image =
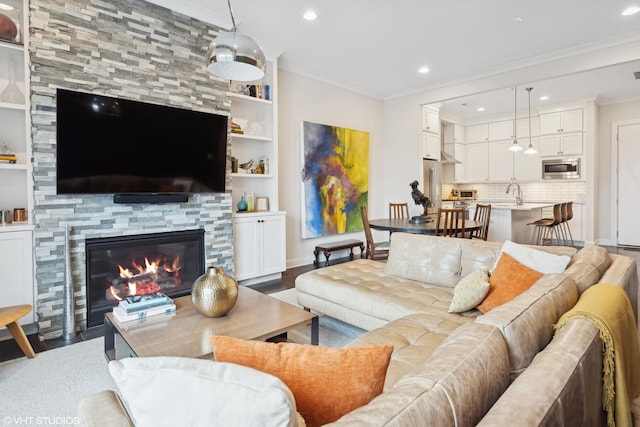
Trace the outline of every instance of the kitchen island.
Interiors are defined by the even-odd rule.
[[[526,244],[534,244],[533,236],[535,227],[528,224],[543,217],[542,209],[552,207],[555,203],[524,203],[521,205],[511,202],[490,202],[476,201],[477,203],[486,204],[491,204],[492,208],[487,240],[491,241],[502,242],[509,240],[517,243]],[[473,219],[475,212],[475,202],[469,209],[469,217]]]

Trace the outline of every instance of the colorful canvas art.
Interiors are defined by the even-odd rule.
[[[308,122],[303,122],[303,169],[302,174],[303,200],[303,237],[308,238],[361,231],[363,226],[359,207],[367,204],[368,194],[369,146],[369,132]]]

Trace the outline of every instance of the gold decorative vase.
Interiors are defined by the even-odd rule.
[[[238,285],[235,279],[231,276],[227,274],[219,267],[208,267],[206,273],[195,280],[192,287],[192,301],[197,311],[203,315],[209,317],[219,317],[224,315],[233,308],[236,302],[238,293]]]

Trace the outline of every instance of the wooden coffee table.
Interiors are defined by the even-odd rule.
[[[209,338],[213,335],[221,335],[253,340],[265,340],[282,334],[295,327],[311,323],[311,344],[318,345],[318,316],[247,287],[240,286],[236,305],[224,316],[217,318],[208,318],[197,312],[192,304],[190,295],[173,299],[177,309],[175,313],[158,315],[143,319],[120,323],[114,319],[112,313],[106,313],[104,324],[105,354],[108,360],[125,357],[173,356],[203,358],[211,356],[212,350]]]

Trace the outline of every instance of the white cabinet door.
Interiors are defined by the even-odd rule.
[[[454,165],[454,176],[455,182],[466,182],[466,165],[467,161],[466,150],[466,145],[461,143],[454,143],[455,149],[454,155],[457,161],[461,162]]]
[[[488,177],[490,181],[510,181],[513,176],[513,161],[514,153],[508,150],[512,143],[509,141],[503,141],[499,142],[492,142],[488,144]]]
[[[285,215],[279,215],[277,216],[271,216],[262,218],[262,253],[263,257],[262,274],[269,274],[278,273],[286,270],[286,257],[285,244],[286,240],[285,235],[286,231],[285,226]]]
[[[566,133],[567,132],[583,132],[583,109],[575,109],[561,112],[561,131]]]
[[[483,142],[488,141],[489,137],[488,124],[479,124],[477,125],[473,125],[467,126],[465,130],[466,132],[465,139],[467,143]]]
[[[529,138],[529,121],[528,117],[526,118],[521,118],[517,119],[516,124],[516,134],[518,139],[523,138]],[[540,122],[539,117],[531,117],[531,133],[534,137],[540,135]]]
[[[553,113],[546,113],[540,115],[540,135],[548,135],[557,133],[561,131],[561,112],[555,112]]]
[[[582,133],[559,133],[555,135],[548,135],[540,137],[540,156],[544,157],[547,156],[558,156],[577,155],[582,154]]]
[[[34,305],[33,274],[33,256],[32,231],[0,232],[0,268],[3,273],[3,277],[0,283],[0,301],[2,306],[8,306],[26,304]],[[29,314],[20,319],[20,324],[29,324],[35,321],[34,309]]]
[[[485,182],[488,178],[488,143],[477,143],[475,144],[467,144],[466,148],[467,152],[466,159],[467,157],[466,177],[468,182]]]
[[[422,119],[423,131],[439,134],[441,133],[440,125],[439,112],[435,110],[428,108],[422,108]]]
[[[247,214],[243,216],[234,217],[233,224],[234,231],[235,267],[235,279],[244,280],[281,272],[286,269],[286,229],[284,212],[266,215],[259,215]]]
[[[539,145],[537,137],[532,142],[533,147],[538,151],[537,153],[532,155],[524,154],[524,151],[520,152],[514,154],[514,176],[516,180],[531,181],[538,181],[542,179],[542,174]],[[528,147],[529,143],[529,139],[523,139],[519,141],[524,148]]]
[[[453,142],[458,143],[464,143],[465,141],[465,130],[464,126],[458,124],[454,124],[454,138]]]
[[[503,121],[489,123],[489,140],[492,141],[511,139],[513,138],[513,120],[507,120]]]
[[[236,280],[243,280],[247,278],[256,277],[260,275],[260,264],[261,248],[259,245],[259,227],[258,218],[252,216],[244,218],[234,218],[233,222],[234,246],[235,276]]]
[[[440,160],[440,135],[427,132],[422,132],[422,151],[423,157],[434,160]]]

